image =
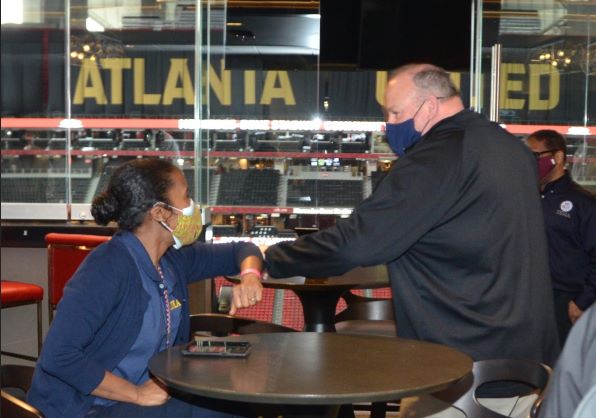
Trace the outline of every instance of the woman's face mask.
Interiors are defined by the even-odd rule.
[[[174,248],[179,249],[183,246],[194,243],[198,238],[202,229],[202,224],[201,211],[199,205],[195,205],[191,198],[189,206],[183,209],[179,209],[159,201],[158,204],[162,204],[178,213],[178,221],[176,227],[172,230],[164,221],[160,222],[162,226],[172,233],[174,241]]]

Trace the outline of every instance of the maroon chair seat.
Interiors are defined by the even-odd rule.
[[[44,289],[40,286],[34,284],[17,281],[1,280],[1,297],[2,309],[33,304],[37,305],[37,352],[39,356],[41,350],[42,340],[42,320],[41,305],[44,294]],[[32,361],[36,361],[37,357],[6,351],[1,351],[2,355],[10,356]]]

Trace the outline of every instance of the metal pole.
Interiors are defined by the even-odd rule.
[[[494,122],[498,122],[499,118],[499,97],[500,75],[501,49],[501,44],[494,44],[491,49],[491,83],[490,102],[489,119]]]
[[[72,173],[71,152],[71,122],[72,117],[71,106],[71,59],[70,55],[71,51],[70,45],[71,31],[71,0],[65,0],[64,4],[65,6],[65,71],[65,114],[67,123],[66,130],[66,136],[65,141],[66,151],[65,155],[66,161],[66,187],[67,195],[66,199],[67,219],[71,220],[72,198],[72,184],[71,177]],[[83,65],[80,70],[83,71]]]

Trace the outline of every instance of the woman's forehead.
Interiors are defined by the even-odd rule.
[[[186,179],[182,172],[177,169],[172,173],[171,177],[172,183],[171,189],[178,189],[183,191],[187,189],[187,184]]]

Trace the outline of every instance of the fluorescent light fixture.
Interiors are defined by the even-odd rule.
[[[1,24],[22,24],[24,21],[24,11],[23,0],[14,0],[10,1],[6,0],[2,0],[1,3]]]
[[[78,129],[83,128],[83,125],[81,120],[75,119],[62,119],[59,124],[60,129],[61,128],[69,128]]]
[[[322,124],[324,125],[323,130],[328,131],[344,131],[359,132],[370,131],[377,132],[384,131],[384,123],[380,122],[370,122],[348,121],[326,121]]]
[[[570,135],[586,136],[590,135],[590,128],[586,127],[578,126],[573,126],[568,128],[568,130],[567,134]]]
[[[239,129],[244,130],[266,130],[270,129],[271,124],[270,121],[266,120],[241,120],[239,124]]]
[[[86,20],[86,27],[87,31],[92,32],[104,32],[105,29],[104,26],[91,17],[87,17]]]
[[[310,35],[307,38],[307,46],[312,49],[318,51],[320,47],[320,36],[318,33]]]
[[[320,128],[320,119],[318,120],[309,121],[291,120],[272,120],[270,130],[292,131],[317,130]]]

